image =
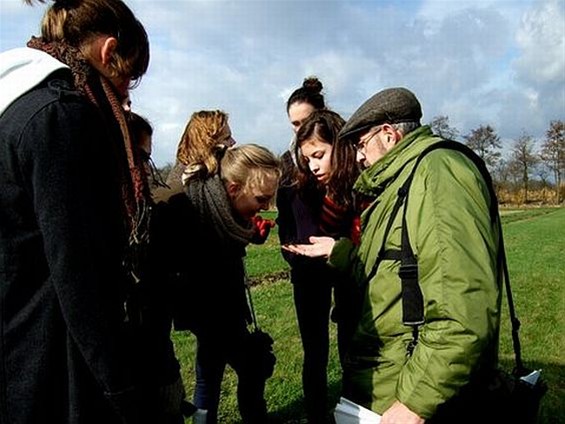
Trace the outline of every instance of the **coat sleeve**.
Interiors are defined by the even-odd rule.
[[[118,411],[124,416],[135,414],[133,405],[135,394],[131,361],[124,324],[124,278],[121,267],[124,242],[123,215],[119,182],[115,167],[115,149],[97,111],[81,100],[64,98],[60,101],[51,103],[34,116],[25,127],[19,149],[21,162],[26,185],[32,199],[49,269],[49,282],[53,287],[71,339],[76,345],[94,378]]]
[[[356,246],[350,238],[342,237],[336,241],[328,259],[328,264],[333,267],[346,274],[351,274],[356,255],[357,250]]]
[[[497,261],[498,235],[489,215],[490,198],[483,179],[472,163],[458,152],[437,151],[420,163],[420,178],[415,178],[410,193],[407,217],[410,240],[418,260],[420,285],[423,293],[425,306],[425,323],[420,331],[419,343],[399,375],[396,398],[424,418],[431,418],[437,406],[451,397],[468,382],[473,370],[496,356],[500,311],[500,292]]]

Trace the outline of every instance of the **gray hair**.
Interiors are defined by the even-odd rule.
[[[403,136],[404,136],[420,127],[422,125],[418,122],[403,122],[399,123],[391,124],[391,126],[397,130],[397,131],[402,132]]]

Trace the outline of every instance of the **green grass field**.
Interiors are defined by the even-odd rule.
[[[540,369],[550,389],[542,401],[540,424],[565,423],[565,322],[565,226],[565,208],[555,209],[505,210],[501,211],[507,253],[516,311],[522,325],[521,331],[522,353],[526,366]],[[295,315],[292,297],[292,288],[287,278],[288,267],[281,257],[275,228],[268,241],[263,246],[252,246],[248,247],[247,268],[254,285],[252,291],[259,324],[272,335],[277,362],[274,375],[267,383],[266,395],[272,423],[299,423],[304,414],[302,401],[301,378],[302,350]],[[173,336],[177,354],[181,362],[184,382],[190,400],[194,384],[194,337],[188,332],[175,332]],[[240,423],[235,393],[237,381],[234,372],[228,368],[223,382],[219,421],[223,423]],[[340,371],[335,338],[335,326],[332,326],[332,342],[329,375],[330,393],[334,402],[338,399],[340,387]],[[513,359],[507,308],[503,313],[503,324],[500,350],[502,367],[511,367]],[[274,211],[264,214],[270,218],[274,218]]]

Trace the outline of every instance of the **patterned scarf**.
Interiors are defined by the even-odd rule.
[[[132,141],[128,127],[125,112],[120,101],[109,80],[97,72],[88,62],[79,50],[62,42],[55,42],[47,43],[42,38],[32,37],[26,46],[45,52],[69,67],[73,76],[75,88],[104,113],[105,109],[111,111],[111,116],[106,112],[106,119],[113,120],[119,127],[122,137],[122,145],[114,146],[123,152],[120,156],[126,155],[127,163],[121,163],[120,181],[126,220],[125,224],[129,232],[127,253],[124,262],[124,266],[135,282],[139,282],[140,270],[140,260],[139,255],[149,240],[150,193],[146,175],[141,158],[132,147]]]
[[[191,200],[191,202],[197,210],[201,221],[211,221],[213,228],[220,239],[229,242],[246,246],[251,240],[255,233],[255,230],[250,222],[246,225],[236,221],[225,187],[219,176],[217,175],[204,179],[190,179],[185,186],[185,191]]]
[[[349,236],[351,225],[352,215],[352,211],[343,206],[340,205],[328,195],[325,195],[322,201],[320,217],[320,230],[323,235],[335,238],[346,236]]]

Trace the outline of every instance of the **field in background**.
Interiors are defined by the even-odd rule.
[[[501,213],[516,311],[522,325],[521,331],[522,351],[526,366],[543,369],[542,374],[548,383],[550,389],[543,400],[540,424],[565,422],[565,319],[565,209],[540,208],[521,210],[504,209]],[[247,264],[248,273],[256,285],[252,289],[254,302],[260,325],[274,337],[277,363],[273,377],[267,382],[266,395],[272,423],[299,423],[304,413],[302,401],[301,380],[302,353],[292,298],[292,288],[287,279],[288,267],[281,257],[275,228],[268,241],[263,246],[249,246]],[[194,384],[194,337],[188,332],[174,332],[173,336],[178,357],[181,361],[183,376],[190,400]],[[237,381],[234,372],[228,368],[222,388],[219,423],[240,423],[235,393]],[[332,341],[329,382],[333,402],[339,397],[340,373],[335,337],[335,326],[332,326]],[[504,310],[500,352],[502,365],[509,368],[512,364],[513,357],[506,305]],[[267,212],[264,217],[274,218],[276,212]]]

